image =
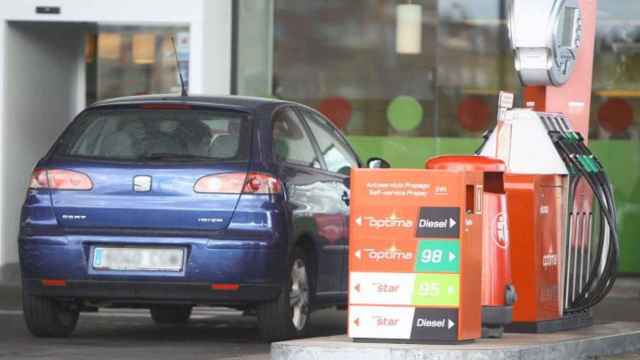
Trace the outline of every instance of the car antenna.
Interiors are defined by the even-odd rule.
[[[176,63],[177,70],[181,86],[181,96],[186,97],[184,96],[188,96],[187,87],[186,89],[185,83],[183,78],[179,60],[178,58],[176,44],[173,36],[171,36],[171,40],[174,52]]]

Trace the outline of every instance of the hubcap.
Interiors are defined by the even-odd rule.
[[[296,259],[292,267],[291,274],[291,286],[289,298],[292,317],[292,322],[295,328],[299,331],[304,329],[307,321],[309,308],[309,294],[308,279],[305,265],[302,259]]]

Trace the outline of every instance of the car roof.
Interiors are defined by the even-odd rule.
[[[238,110],[248,112],[255,112],[256,110],[265,106],[273,108],[283,104],[293,104],[295,103],[277,99],[229,95],[225,96],[213,96],[195,95],[183,96],[171,94],[165,95],[146,95],[122,97],[99,101],[88,107],[93,108],[107,106],[128,105],[158,103],[172,103],[198,105],[216,107]]]

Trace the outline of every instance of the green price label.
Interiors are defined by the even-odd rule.
[[[459,240],[421,240],[418,245],[415,268],[415,271],[423,273],[428,272],[435,272],[460,273],[460,244]]]
[[[453,307],[457,308],[459,306],[460,290],[460,275],[456,274],[417,274],[413,298],[413,305],[418,306],[440,306]]]

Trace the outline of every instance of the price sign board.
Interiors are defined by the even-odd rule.
[[[413,303],[418,306],[451,307],[458,307],[460,298],[460,278],[459,274],[417,274],[413,298]]]
[[[473,201],[480,198],[475,192],[482,191],[482,174],[433,170],[381,169],[357,169],[352,172],[349,254],[349,335],[356,340],[387,340],[413,342],[445,341],[458,342],[479,338],[481,334],[480,278],[481,268],[481,235],[482,217]]]
[[[437,272],[460,273],[460,244],[459,240],[420,240],[418,243],[417,257],[415,269],[416,272]]]

